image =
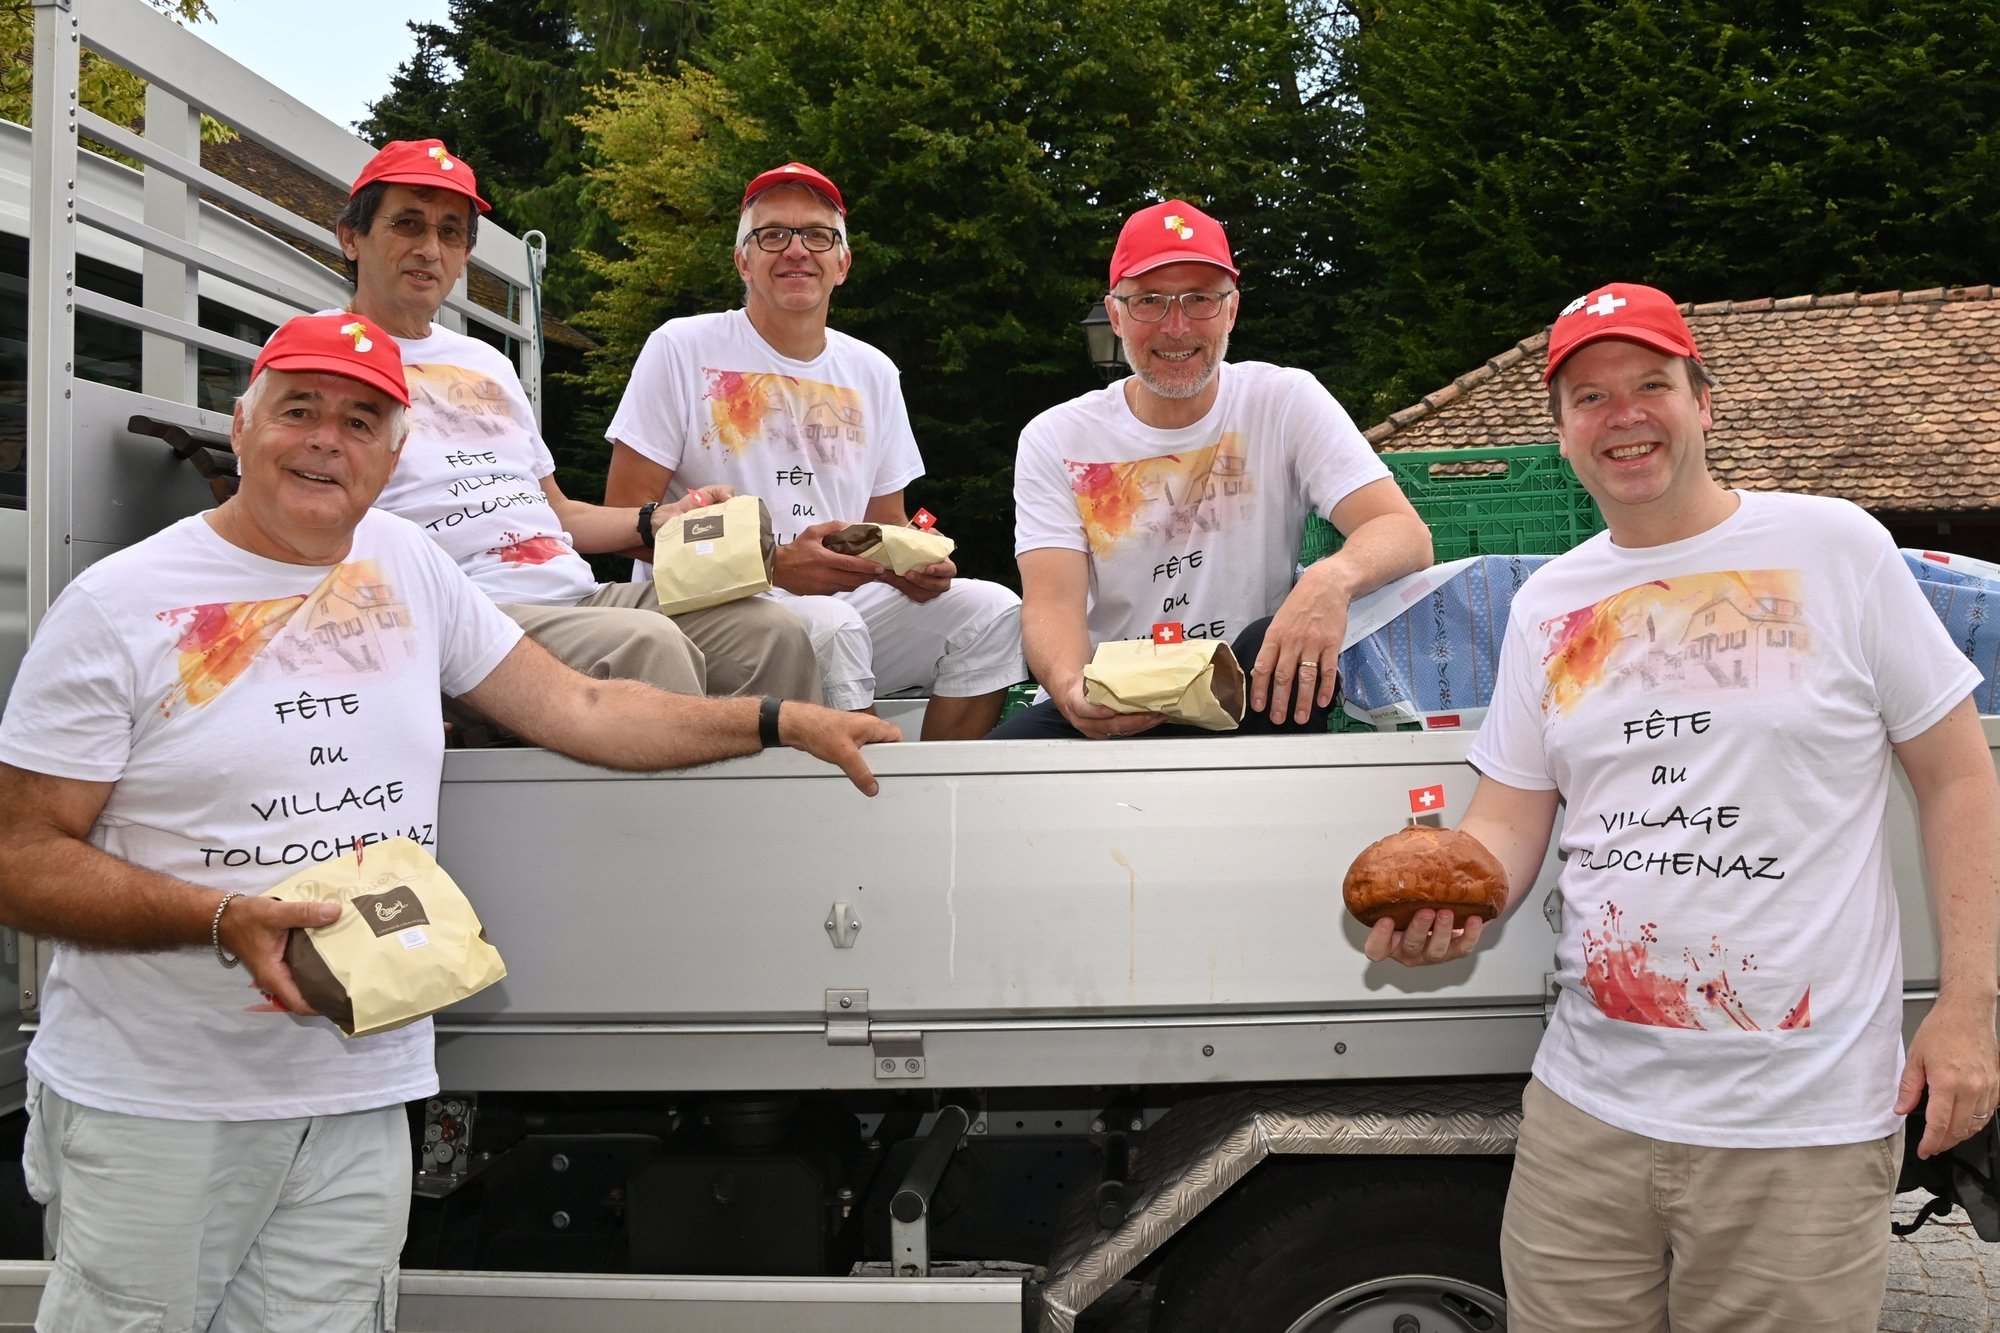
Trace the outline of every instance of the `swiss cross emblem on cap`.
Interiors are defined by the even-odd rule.
[[[1420,814],[1436,811],[1443,806],[1445,797],[1443,783],[1408,790],[1411,813]]]
[[[1157,645],[1170,645],[1183,642],[1185,638],[1182,622],[1159,622],[1152,626],[1152,640]]]
[[[428,154],[437,164],[441,170],[448,171],[453,170],[456,164],[442,146],[434,146],[428,150]]]
[[[1594,301],[1584,307],[1585,313],[1601,316],[1609,316],[1619,308],[1629,304],[1625,298],[1614,296],[1607,291],[1598,295]]]
[[[342,325],[339,332],[351,339],[356,351],[364,354],[372,350],[373,344],[368,335],[367,326],[359,320]]]
[[[1173,214],[1163,217],[1163,223],[1164,229],[1174,233],[1183,241],[1192,239],[1195,233],[1193,229],[1182,215]]]
[[[929,511],[920,508],[911,520],[911,525],[922,530],[928,531],[935,527],[937,520]]]

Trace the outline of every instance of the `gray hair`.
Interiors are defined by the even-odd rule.
[[[1690,356],[1679,358],[1685,368],[1690,388],[1699,391],[1712,391],[1720,386],[1720,382],[1700,359]],[[1558,387],[1562,369],[1559,365],[1555,376],[1549,382],[1547,394],[1547,408],[1553,420],[1560,425],[1562,413]]]
[[[392,399],[385,423],[389,432],[390,452],[399,454],[410,433],[410,414],[406,407]],[[255,415],[262,405],[271,381],[268,374],[259,374],[248,385],[236,404],[247,418]]]

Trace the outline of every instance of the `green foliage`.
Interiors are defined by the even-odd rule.
[[[1991,281],[1994,276],[2000,185],[1992,108],[2000,105],[2000,23],[1991,7],[1948,0],[1845,0],[1802,6],[1791,0],[1534,0],[1502,6],[1468,0],[1407,0],[1373,15],[1354,50],[1353,92],[1368,110],[1353,199],[1359,263],[1343,312],[1361,355],[1352,380],[1378,414],[1404,406],[1547,322],[1566,299],[1610,278],[1652,282],[1689,301]]]
[[[785,0],[716,0],[694,68],[676,77],[621,81],[583,121],[598,163],[591,196],[617,222],[625,252],[592,262],[605,285],[578,321],[603,338],[591,383],[615,398],[645,336],[667,317],[730,305],[740,296],[729,255],[742,183],[761,170],[795,158],[825,169],[845,194],[856,261],[836,299],[832,322],[895,359],[929,471],[912,498],[939,513],[960,543],[969,572],[1011,578],[1011,464],[1018,431],[1037,410],[1096,385],[1076,323],[1104,290],[1106,265],[1121,217],[1150,200],[1181,194],[1232,224],[1254,298],[1238,341],[1239,354],[1328,360],[1327,324],[1300,279],[1326,270],[1337,202],[1324,142],[1336,123],[1331,97],[1302,94],[1300,73],[1313,39],[1282,0],[856,0],[838,15]]]

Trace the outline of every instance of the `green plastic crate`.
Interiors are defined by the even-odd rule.
[[[1473,555],[1560,554],[1605,528],[1596,505],[1561,458],[1557,444],[1389,453],[1381,456],[1405,494],[1432,531],[1435,560],[1440,563]],[[1340,548],[1340,533],[1318,515],[1307,517],[1300,563],[1309,564]]]

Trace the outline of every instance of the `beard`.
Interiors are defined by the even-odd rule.
[[[1193,398],[1207,389],[1214,381],[1227,352],[1228,334],[1227,329],[1211,343],[1199,344],[1197,358],[1181,364],[1179,371],[1171,378],[1161,374],[1143,354],[1135,356],[1135,349],[1128,344],[1125,349],[1127,359],[1134,367],[1134,373],[1148,391],[1162,398],[1176,400]]]

